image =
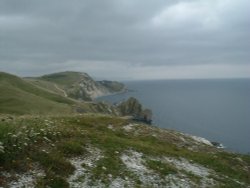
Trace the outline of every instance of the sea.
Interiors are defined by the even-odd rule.
[[[124,93],[101,97],[96,100],[101,101],[105,101],[111,103],[116,103],[125,100],[130,97],[135,97],[142,103],[144,107],[151,109],[153,112],[153,126],[157,126],[163,128],[172,129],[193,135],[203,137],[211,141],[218,142],[224,145],[226,150],[227,150],[239,153],[250,153],[250,79],[204,79],[200,80],[196,79],[192,80],[189,79],[185,80],[165,80],[143,81],[130,81],[125,83],[129,91]]]

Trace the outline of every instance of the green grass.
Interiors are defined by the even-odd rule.
[[[95,180],[99,180],[101,179],[103,183],[107,184],[111,181],[109,181],[109,177],[111,174],[113,179],[114,178],[119,177],[117,176],[123,177],[127,174],[125,170],[125,166],[122,162],[118,155],[112,154],[114,155],[105,155],[105,157],[101,159],[97,162],[97,166],[91,170],[92,175],[93,173],[92,179]]]
[[[42,188],[46,187],[57,188],[67,188],[69,187],[69,183],[65,180],[66,179],[59,176],[53,175],[47,175],[47,176],[38,180],[36,184],[36,188]]]
[[[34,154],[31,156],[34,161],[39,162],[48,172],[65,177],[65,176],[67,177],[68,175],[73,173],[75,169],[74,168],[70,162],[65,159],[63,155],[54,151],[49,153],[43,152],[38,152],[35,154]]]
[[[51,82],[43,80],[36,78],[24,78],[24,80],[32,84],[37,87],[50,92],[53,92],[62,96],[64,96],[64,92],[63,92],[57,88],[58,86]]]
[[[119,157],[124,151],[132,149],[143,153],[148,156],[155,157],[165,156],[178,158],[182,157],[204,166],[215,171],[218,174],[221,187],[232,186],[237,184],[233,180],[244,182],[250,184],[250,172],[243,169],[250,165],[250,157],[247,155],[242,155],[223,152],[217,152],[215,149],[212,154],[209,149],[208,152],[191,151],[185,148],[181,148],[176,146],[171,139],[168,142],[167,137],[172,138],[166,133],[164,140],[151,136],[147,134],[146,126],[140,126],[137,128],[146,134],[135,135],[133,133],[127,133],[123,131],[122,126],[127,125],[131,121],[115,117],[95,115],[85,115],[83,116],[53,116],[49,117],[43,116],[36,116],[17,117],[4,121],[0,121],[0,142],[3,143],[4,151],[0,153],[0,166],[5,170],[25,171],[29,169],[29,165],[33,163],[38,162],[46,172],[46,176],[37,182],[40,187],[51,185],[51,187],[67,187],[66,178],[75,171],[68,159],[73,156],[85,156],[86,152],[86,146],[90,144],[100,149],[103,153],[104,157],[97,161],[94,168],[89,169],[92,173],[93,180],[101,179],[105,184],[109,184],[109,173],[114,177],[133,177],[136,183],[138,181],[126,168]],[[170,165],[148,158],[146,158],[146,166],[157,173],[162,177],[169,174],[174,174],[178,172],[176,168]],[[191,173],[186,175],[195,182],[199,182],[198,178]],[[112,125],[115,131],[108,128],[108,125]]]
[[[66,72],[55,73],[47,75],[42,76],[40,79],[55,83],[59,84],[60,85],[64,85],[68,86],[73,84],[78,81],[81,80],[82,76],[81,73],[77,72],[66,71]]]
[[[66,98],[39,88],[27,82],[22,79],[15,76],[4,73],[0,73],[0,91],[1,89],[0,98],[0,113],[28,114],[64,113],[70,113],[72,110],[71,106],[75,103],[71,100]]]
[[[68,141],[64,141],[60,142],[57,146],[57,149],[62,153],[67,156],[82,155],[87,152],[86,151],[84,148],[84,145],[82,141],[76,140],[66,140]]]

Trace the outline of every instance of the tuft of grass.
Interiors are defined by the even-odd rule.
[[[109,181],[109,176],[112,175],[112,178],[115,178],[119,176],[122,176],[122,172],[124,172],[125,167],[121,160],[118,156],[106,156],[98,161],[96,167],[91,170],[92,174],[94,175],[91,177],[95,180],[101,179],[104,183],[108,183]]]
[[[57,152],[52,153],[38,152],[37,154],[33,156],[33,160],[38,162],[45,168],[47,172],[51,172],[55,174],[60,175],[64,177],[66,177],[74,172],[75,169],[73,165],[63,157],[60,153],[55,153]]]
[[[69,183],[64,179],[60,177],[57,177],[53,178],[50,182],[49,180],[48,186],[52,188],[67,188],[69,187]]]
[[[67,182],[65,178],[58,176],[50,174],[45,177],[38,180],[36,184],[36,188],[42,188],[46,187],[55,188],[69,188],[69,183]]]
[[[74,155],[72,156],[77,155],[82,155],[87,152],[86,151],[83,146],[82,142],[78,140],[79,141],[73,140],[67,140],[69,141],[64,141],[58,144],[57,148],[58,150],[59,151],[65,155],[69,156]]]

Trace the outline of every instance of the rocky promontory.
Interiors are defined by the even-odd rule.
[[[57,92],[62,94],[65,96],[79,100],[88,101],[90,101],[97,97],[116,93],[125,91],[125,85],[119,82],[113,81],[96,81],[86,73],[81,72],[77,72],[67,71],[66,72],[62,72],[50,74],[39,77],[33,78],[29,78],[33,83],[42,87],[46,87],[48,85],[52,83],[54,86],[58,91]],[[48,82],[47,84],[46,86],[46,82]]]

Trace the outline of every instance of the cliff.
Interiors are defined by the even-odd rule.
[[[95,98],[100,96],[112,94],[117,92],[121,92],[125,91],[125,85],[121,83],[113,81],[96,81],[90,77],[87,73],[76,72],[72,72],[68,71],[67,72],[63,72],[46,75],[36,78],[29,78],[30,81],[33,81],[33,84],[39,85],[41,87],[48,87],[51,83],[55,86],[54,91],[56,91],[61,94],[62,94],[67,97],[73,98],[79,100],[90,101]]]

